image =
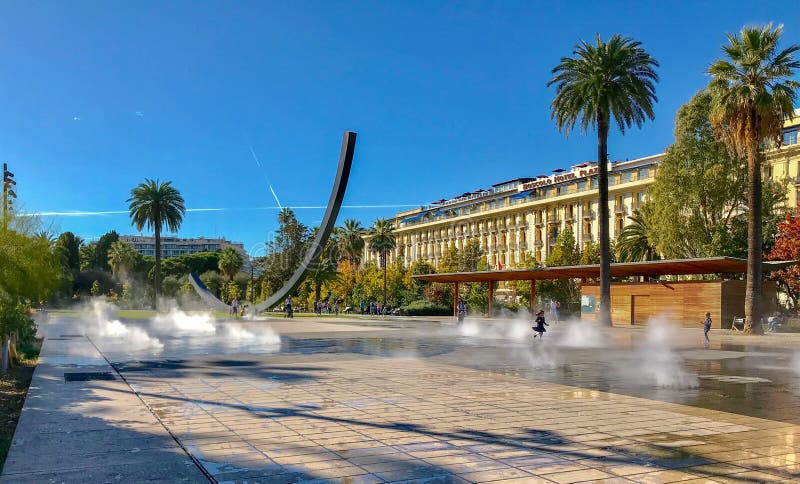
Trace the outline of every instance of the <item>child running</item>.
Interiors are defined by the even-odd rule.
[[[536,325],[531,328],[535,331],[534,338],[538,335],[540,339],[543,337],[543,333],[546,331],[545,326],[550,326],[545,322],[544,311],[540,310],[536,315],[535,321]]]
[[[704,328],[705,346],[709,346],[710,342],[708,334],[711,328],[712,323],[711,314],[710,312],[706,312],[705,315],[705,319],[703,323],[704,324]]]

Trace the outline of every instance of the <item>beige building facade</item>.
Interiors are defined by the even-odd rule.
[[[557,169],[550,175],[540,175],[534,178],[521,178],[498,183],[489,188],[465,193],[447,200],[440,200],[428,206],[399,213],[395,217],[397,247],[390,255],[390,261],[400,256],[407,265],[422,259],[436,266],[447,248],[453,243],[460,250],[471,239],[477,240],[487,257],[490,268],[511,268],[521,266],[528,251],[541,263],[552,250],[559,233],[568,228],[572,230],[580,248],[598,239],[597,212],[598,201],[597,178],[598,164],[586,161],[566,169]],[[640,159],[611,163],[609,167],[609,207],[613,222],[610,228],[613,239],[628,222],[628,216],[646,200],[647,188],[653,182],[661,154]],[[364,260],[377,262],[377,255],[367,249]]]
[[[555,169],[551,175],[540,175],[534,178],[520,178],[498,183],[487,189],[481,189],[437,201],[429,205],[399,213],[394,218],[397,246],[389,255],[390,261],[400,257],[407,266],[419,260],[427,261],[437,267],[447,248],[454,244],[460,251],[469,240],[478,240],[491,269],[522,267],[526,253],[530,253],[538,262],[543,262],[554,246],[557,235],[570,227],[580,248],[598,240],[597,209],[598,205],[597,162],[584,162],[565,169]],[[632,160],[609,163],[609,185],[610,237],[614,240],[623,228],[631,222],[629,215],[647,199],[647,189],[654,181],[662,154]],[[785,123],[782,148],[768,151],[764,165],[764,178],[784,182],[787,190],[785,206],[775,208],[797,214],[800,197],[800,110],[797,117]],[[378,262],[378,255],[370,250],[366,244],[363,261]]]

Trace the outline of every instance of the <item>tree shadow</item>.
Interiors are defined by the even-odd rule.
[[[390,446],[394,453],[380,459],[390,471],[374,473],[379,477],[399,478],[406,475],[411,479],[455,479],[455,474],[481,471],[479,462],[438,466],[422,460],[399,458],[409,453],[425,451],[435,440],[437,451],[457,451],[461,449],[478,452],[481,446],[491,446],[499,451],[523,451],[522,455],[493,459],[508,465],[535,474],[537,466],[579,461],[589,466],[612,472],[614,467],[629,465],[643,466],[642,473],[664,470],[680,470],[688,467],[709,465],[700,477],[731,477],[728,472],[713,467],[722,462],[683,450],[648,442],[638,442],[632,446],[612,444],[587,448],[582,442],[560,433],[536,428],[521,429],[523,435],[506,435],[490,431],[465,429],[453,431],[444,431],[416,423],[400,422],[376,422],[314,413],[314,407],[307,405],[296,405],[291,408],[256,406],[147,392],[139,392],[143,398],[156,398],[202,405],[212,405],[242,411],[263,419],[305,419],[358,427],[408,432],[430,441]],[[258,477],[274,483],[275,476],[297,472],[314,475],[314,470],[274,464],[260,469],[249,468],[217,472],[221,477],[238,479],[246,477],[252,482],[259,482]],[[783,479],[794,480],[800,478],[800,474],[759,465],[740,465],[742,472],[752,471],[769,473]],[[686,437],[670,434],[661,434],[665,441]],[[757,478],[753,480],[743,477],[740,482],[759,482]],[[454,441],[467,442],[467,445],[454,445]],[[345,453],[338,456],[348,459],[353,457]]]
[[[136,395],[121,380],[64,382],[63,372],[109,370],[105,367],[82,368],[41,365],[37,368],[16,429],[0,482],[7,483],[52,482],[142,482],[161,478],[174,482],[207,482],[207,478],[201,469],[147,410]],[[141,410],[120,412],[119,400],[111,397],[118,392],[129,393],[125,406],[140,404]]]

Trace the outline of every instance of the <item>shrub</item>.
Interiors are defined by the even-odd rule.
[[[447,316],[453,314],[453,309],[447,306],[441,304],[437,304],[422,300],[414,301],[400,308],[403,315],[414,316]]]

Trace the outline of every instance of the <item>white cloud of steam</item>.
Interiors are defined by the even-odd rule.
[[[212,334],[216,333],[216,327],[212,321],[211,313],[205,312],[189,314],[180,310],[176,307],[172,307],[167,313],[158,313],[153,320],[154,326],[161,331],[172,331],[179,334]]]
[[[610,346],[610,342],[607,336],[603,334],[598,324],[596,323],[579,319],[572,319],[556,324],[553,329],[553,338],[555,338],[559,346],[575,348],[604,348]]]
[[[118,308],[101,298],[96,298],[91,301],[90,305],[84,312],[84,319],[90,322],[85,331],[90,335],[97,338],[114,341],[124,342],[125,346],[132,350],[141,350],[146,349],[161,350],[164,346],[160,340],[151,336],[141,328],[134,326],[128,326],[117,319]]]
[[[679,327],[662,316],[656,316],[649,319],[644,339],[634,351],[635,362],[632,364],[628,363],[620,370],[624,377],[631,379],[642,385],[651,385],[663,388],[695,388],[699,386],[699,380],[697,375],[688,373],[683,366],[683,359],[673,350],[680,337]]]
[[[515,341],[522,341],[526,339],[532,339],[533,333],[531,328],[532,324],[524,314],[520,314],[513,319],[488,322],[471,318],[465,319],[462,323],[458,325],[457,331],[462,336],[473,338],[488,339],[505,339]]]
[[[280,336],[267,326],[259,328],[254,332],[244,328],[237,324],[226,324],[221,326],[219,333],[225,342],[235,343],[237,344],[244,343],[261,346],[280,345]]]

